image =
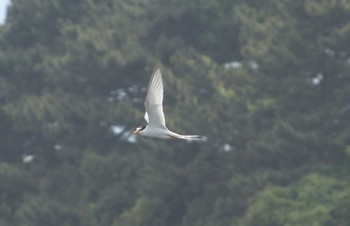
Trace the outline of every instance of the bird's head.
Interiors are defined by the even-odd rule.
[[[145,125],[143,126],[137,127],[135,131],[134,130],[133,134],[137,134],[136,135],[140,133],[142,131],[148,126]]]

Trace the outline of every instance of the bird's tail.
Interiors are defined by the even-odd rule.
[[[174,138],[187,140],[192,141],[204,141],[206,140],[205,136],[199,135],[184,135],[178,134],[174,132],[168,130],[168,134],[167,134],[169,138]]]
[[[188,140],[199,141],[203,140],[204,136],[200,135],[178,135],[177,138],[182,139]]]

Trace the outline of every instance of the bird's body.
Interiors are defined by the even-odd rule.
[[[165,124],[165,120],[162,103],[163,101],[163,83],[161,74],[160,69],[156,69],[151,78],[148,88],[145,104],[146,111],[144,119],[148,122],[148,125],[137,128],[133,133],[138,134],[145,136],[165,139],[174,138],[190,140],[200,140],[203,136],[195,135],[181,135],[171,131],[167,128]]]
[[[147,126],[145,126],[147,127],[138,133],[141,135],[151,137],[165,139],[172,138],[168,136],[171,134],[169,133],[170,131],[166,128],[160,129],[162,128],[154,128]]]
[[[165,127],[166,128],[155,128],[147,126],[146,125],[145,129],[141,130],[138,134],[149,137],[165,139],[175,138],[180,139],[195,140],[199,140],[203,137],[199,135],[181,135],[171,131]]]

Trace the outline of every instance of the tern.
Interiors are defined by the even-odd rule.
[[[166,126],[165,122],[165,118],[163,110],[163,86],[162,75],[159,68],[156,68],[150,80],[148,88],[146,97],[145,104],[146,111],[144,117],[148,125],[144,125],[136,128],[133,134],[137,134],[149,137],[167,139],[172,138],[190,140],[201,140],[203,136],[197,135],[181,135],[177,133],[170,131]]]

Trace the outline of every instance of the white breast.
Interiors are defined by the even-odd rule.
[[[144,130],[142,130],[139,134],[143,136],[159,138],[166,139],[172,138],[169,135],[169,131],[166,129],[160,128],[156,128],[147,126]]]

